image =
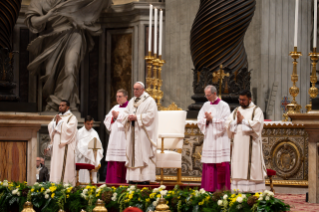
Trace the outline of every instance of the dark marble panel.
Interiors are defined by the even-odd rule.
[[[88,114],[92,116],[95,120],[99,120],[98,117],[98,92],[99,92],[98,88],[99,68],[99,37],[93,37],[95,45],[91,52],[89,54],[89,96],[88,103],[89,101],[88,108]]]
[[[116,98],[116,91],[121,88],[127,90],[129,94],[129,97],[132,97],[131,92],[132,86],[131,82],[132,72],[132,34],[113,34],[111,37],[111,43],[112,41],[111,48],[111,106],[117,105]]]
[[[29,71],[27,70],[27,66],[29,63],[29,52],[27,51],[27,47],[29,43],[29,30],[27,29],[20,29],[20,36],[19,55],[19,93],[20,101],[23,102],[28,102],[29,84]]]

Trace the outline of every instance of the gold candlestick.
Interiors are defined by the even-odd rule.
[[[158,78],[157,83],[158,87],[157,92],[157,100],[156,98],[158,108],[161,109],[162,105],[161,107],[161,100],[163,97],[163,91],[161,90],[162,82],[163,82],[161,78],[162,66],[164,65],[165,61],[163,60],[161,54],[158,59],[159,59],[158,64]]]
[[[313,99],[317,97],[318,93],[318,88],[315,87],[316,81],[317,83],[316,67],[319,57],[319,53],[316,52],[316,48],[313,48],[313,52],[309,53],[310,58],[312,62],[312,72],[310,78],[310,82],[312,83],[312,87],[309,88],[308,93],[309,94],[311,99]],[[311,111],[312,107],[312,100],[310,100],[310,104],[309,104],[306,106],[307,112]]]
[[[297,65],[298,64],[297,59],[301,56],[302,56],[301,52],[299,52],[297,51],[297,47],[294,47],[294,51],[290,52],[290,56],[294,59],[293,64],[293,71],[291,77],[291,81],[293,82],[293,86],[289,88],[289,92],[290,94],[293,98],[292,102],[286,106],[290,105],[293,106],[294,106],[294,111],[296,112],[300,112],[301,106],[297,103],[295,99],[298,95],[299,93],[299,89],[296,85],[297,80],[298,82]]]
[[[221,92],[222,88],[222,84],[223,80],[225,77],[229,77],[229,73],[225,73],[224,70],[223,66],[221,63],[219,71],[215,72],[213,72],[213,77],[217,77],[219,81],[219,98],[222,99],[222,94],[221,96],[222,90]]]
[[[157,92],[158,80],[157,76],[158,76],[157,72],[159,65],[159,59],[155,53],[154,58],[152,62],[153,68],[153,69],[152,86],[153,84],[152,96],[156,102],[157,96],[158,95]]]
[[[150,94],[152,97],[152,77],[151,79],[152,75],[152,62],[154,58],[149,50],[147,57],[146,55],[145,58],[147,64],[147,68],[146,85],[146,92]]]

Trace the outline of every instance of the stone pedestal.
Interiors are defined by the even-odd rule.
[[[42,125],[46,125],[52,120],[53,116],[47,116],[35,114],[17,113],[0,113],[0,142],[12,142],[27,141],[26,154],[21,154],[20,157],[27,157],[26,163],[26,169],[18,171],[22,172],[26,171],[26,180],[29,185],[36,183],[36,168],[37,146],[38,145],[37,138],[37,134]],[[13,161],[12,167],[17,166],[16,162]],[[7,163],[5,166],[9,166]]]
[[[308,113],[306,114],[293,114],[289,115],[293,123],[299,124],[303,124],[304,128],[308,134],[309,138],[308,149],[308,184],[309,184],[308,188],[309,202],[312,203],[319,203],[319,180],[318,176],[319,176],[318,148],[317,144],[319,140],[319,113]]]

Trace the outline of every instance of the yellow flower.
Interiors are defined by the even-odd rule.
[[[166,201],[166,204],[169,204],[169,201]]]
[[[133,198],[133,194],[129,194],[129,199],[132,199]]]
[[[204,203],[204,199],[203,201],[198,203],[198,205],[203,205]]]
[[[149,202],[150,202],[150,199],[149,198],[144,201]]]
[[[66,198],[69,198],[69,195],[67,195]]]
[[[176,197],[179,199],[180,199],[180,196]]]
[[[138,198],[138,201],[141,201],[141,198]]]
[[[152,193],[148,196],[151,198],[154,198],[156,194],[157,193]]]
[[[27,185],[27,183],[28,182],[24,181],[24,184]]]
[[[41,192],[43,192],[45,190],[42,186],[41,188]]]
[[[51,182],[51,186],[54,186],[56,184],[52,183]]]
[[[54,198],[55,194],[53,193],[52,192],[51,198]]]
[[[158,198],[161,198],[161,195],[159,194],[155,196]]]
[[[31,192],[34,192],[34,189],[32,187]]]

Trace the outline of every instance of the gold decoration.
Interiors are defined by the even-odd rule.
[[[146,55],[145,59],[147,64],[147,68],[146,85],[146,92],[150,94],[152,97],[152,77],[151,79],[152,73],[151,74],[152,68],[152,62],[154,58],[149,50],[147,57]]]
[[[170,103],[172,104],[167,107],[160,106],[160,108],[158,109],[166,111],[175,110],[183,110],[177,106],[175,102],[172,102],[174,103]]]
[[[156,205],[156,209],[155,212],[163,211],[164,212],[170,212],[169,207],[166,203],[166,200],[164,198],[160,198],[160,199],[157,206]]]
[[[23,207],[24,209],[20,212],[35,212],[35,209],[34,211],[33,206],[31,202],[27,201],[28,202],[25,202]]]
[[[105,208],[105,204],[104,201],[103,201],[99,199],[98,199],[96,203],[96,206],[93,210],[93,212],[106,212],[109,211]]]
[[[219,71],[215,72],[213,72],[213,76],[214,78],[217,77],[219,81],[219,98],[222,99],[221,91],[222,89],[222,84],[223,80],[225,77],[229,77],[229,73],[225,73],[224,70],[223,66],[221,63]]]
[[[313,48],[313,52],[309,53],[310,58],[312,62],[312,72],[310,78],[310,82],[312,83],[312,87],[309,88],[308,93],[309,94],[311,99],[312,99],[316,98],[318,94],[318,90],[315,85],[317,81],[316,68],[319,56],[319,53],[316,52],[316,48]],[[309,104],[306,106],[307,112],[311,111],[312,107],[312,103],[310,99],[310,104]]]
[[[62,209],[61,209],[57,212],[66,212]]]
[[[300,112],[301,106],[297,103],[295,99],[298,95],[299,93],[299,89],[296,85],[297,80],[298,82],[297,65],[298,64],[297,59],[301,56],[302,56],[301,52],[299,52],[297,51],[297,47],[294,47],[294,51],[290,52],[290,56],[294,59],[293,64],[293,71],[291,77],[291,81],[293,82],[293,86],[289,88],[289,92],[290,94],[293,98],[292,102],[286,106],[293,105],[294,105],[294,112]],[[289,114],[289,111],[288,112]]]

